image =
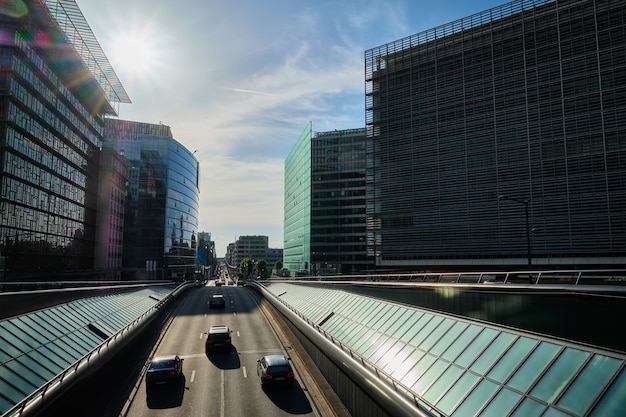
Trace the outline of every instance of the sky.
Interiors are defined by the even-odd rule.
[[[195,154],[200,163],[200,211],[198,232],[210,232],[219,258],[224,256],[228,244],[245,235],[266,235],[271,248],[283,248],[283,217],[284,161],[309,121],[316,132],[365,127],[364,51],[506,3],[502,0],[260,0],[75,0],[133,103],[119,105],[119,119],[169,125],[175,139]]]

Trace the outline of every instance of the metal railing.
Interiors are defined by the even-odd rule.
[[[569,285],[580,286],[584,285],[597,286],[617,286],[626,287],[626,270],[620,269],[598,269],[596,270],[531,270],[500,272],[431,272],[409,273],[391,273],[346,275],[314,276],[283,278],[272,278],[281,280],[314,281],[325,281],[395,282],[461,284],[502,284],[545,285]]]

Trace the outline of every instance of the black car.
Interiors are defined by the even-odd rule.
[[[225,300],[223,296],[224,295],[218,294],[220,295],[212,295],[209,301],[209,308],[225,308]]]
[[[231,346],[232,345],[231,338],[231,332],[228,326],[222,325],[218,325],[216,326],[211,326],[208,332],[205,347],[206,352],[223,351],[230,352]]]
[[[260,377],[263,386],[274,385],[282,385],[290,387],[293,385],[294,379],[294,373],[289,362],[289,359],[283,355],[267,355],[257,361],[257,373]]]
[[[160,384],[165,384],[171,382],[177,382],[182,374],[182,367],[183,359],[176,355],[155,356],[151,361],[146,374],[146,384],[149,386]]]

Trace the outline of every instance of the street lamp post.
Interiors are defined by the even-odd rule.
[[[516,202],[522,204],[524,204],[525,208],[526,233],[527,255],[528,266],[533,262],[531,260],[531,249],[530,236],[529,213],[529,207],[530,199],[524,199],[524,200],[506,196],[507,195],[500,195],[497,200],[508,200]]]

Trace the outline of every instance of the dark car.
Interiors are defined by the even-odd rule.
[[[212,295],[209,301],[209,308],[225,308],[225,300],[223,296],[224,295]]]
[[[284,385],[290,387],[293,385],[294,379],[294,373],[289,362],[289,359],[283,355],[267,355],[257,361],[257,373],[260,377],[263,386],[276,385]]]
[[[217,325],[215,326],[211,326],[208,332],[205,347],[206,352],[223,351],[230,352],[231,346],[232,345],[231,338],[231,332],[228,326],[222,325]]]
[[[183,359],[176,355],[155,356],[151,361],[146,374],[146,384],[149,386],[160,384],[165,384],[171,382],[177,382],[182,374],[182,367]]]

